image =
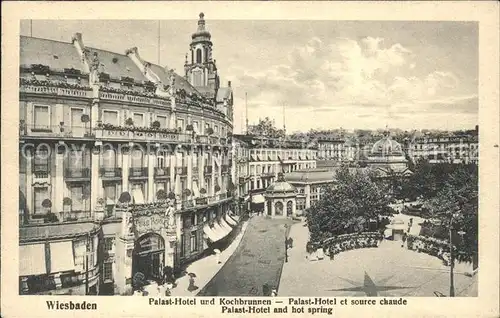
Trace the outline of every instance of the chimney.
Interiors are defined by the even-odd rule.
[[[228,85],[227,83],[228,87],[231,87],[231,81],[228,81]]]

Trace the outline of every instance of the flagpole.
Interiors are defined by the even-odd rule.
[[[30,37],[33,37],[33,32],[32,34],[33,27],[33,23],[31,19],[30,20]]]
[[[245,103],[246,119],[246,134],[248,134],[248,112],[247,97],[247,92],[245,92]]]
[[[157,47],[158,51],[158,57],[157,55],[158,65],[162,66],[161,65],[160,52],[160,46],[161,30],[161,22],[162,21],[158,20],[158,49]]]

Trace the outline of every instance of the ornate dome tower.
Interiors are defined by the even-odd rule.
[[[366,162],[368,166],[381,170],[386,171],[390,171],[403,172],[407,170],[407,165],[408,161],[405,157],[401,144],[391,138],[390,133],[386,131],[383,138],[374,143],[368,155]]]
[[[192,40],[190,46],[190,54],[186,55],[185,67],[185,76],[186,80],[205,96],[211,98],[216,96],[219,85],[219,79],[217,72],[216,62],[212,57],[212,49],[211,34],[205,27],[204,13],[199,14],[198,26],[197,30],[192,35]]]
[[[297,196],[295,187],[289,183],[284,180],[284,175],[281,171],[278,175],[277,181],[275,182],[266,189],[266,193],[264,194],[265,200],[265,214],[272,217],[276,217],[281,218],[294,216],[296,213],[296,196]]]

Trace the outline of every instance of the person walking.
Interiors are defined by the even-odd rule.
[[[401,247],[404,247],[405,242],[406,243],[407,238],[407,234],[408,233],[404,232],[402,238],[402,242]]]

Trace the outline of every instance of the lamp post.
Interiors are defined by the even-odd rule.
[[[288,227],[285,223],[285,236],[284,234],[285,238],[285,263],[289,262],[288,261],[288,257],[287,250],[288,246],[287,237],[287,229]]]
[[[453,249],[452,234],[453,222],[454,218],[458,215],[456,213],[452,213],[450,218],[449,227],[449,240],[450,260],[450,292],[449,290],[450,297],[455,297],[454,280],[454,254]]]

